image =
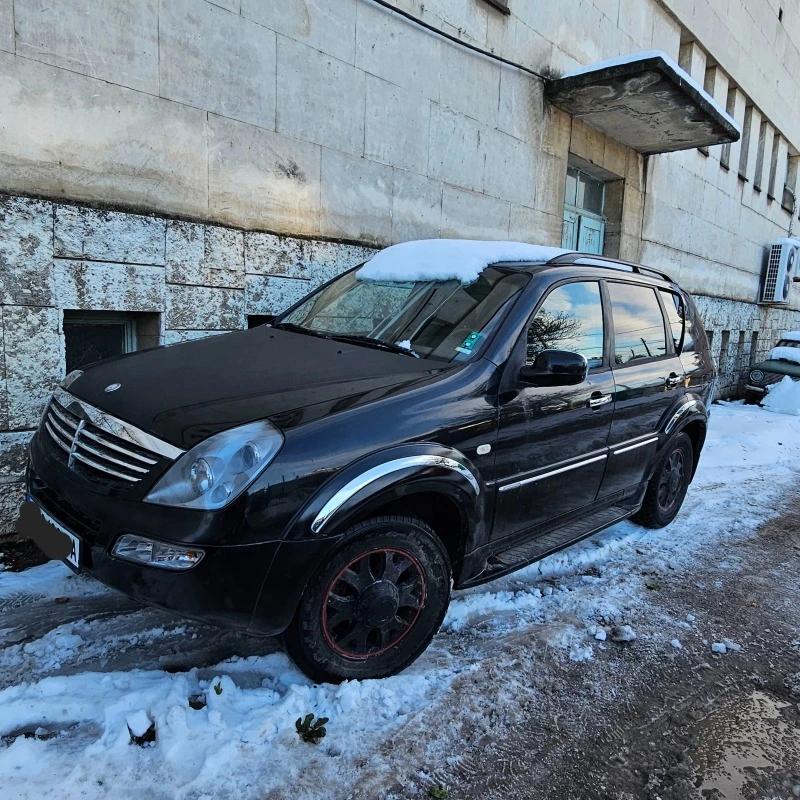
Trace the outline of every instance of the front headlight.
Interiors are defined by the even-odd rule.
[[[234,501],[275,457],[283,443],[283,435],[266,420],[243,425],[211,436],[181,456],[169,469],[145,498],[146,502],[170,506],[206,510],[217,510]]]
[[[129,534],[125,534],[118,539],[113,548],[112,554],[120,558],[137,563],[173,570],[187,570],[197,565],[204,558],[204,551],[197,548],[188,548],[178,545],[165,544],[148,538]]]
[[[759,383],[763,381],[765,376],[763,370],[756,369],[751,371],[749,377],[751,382],[755,383]]]

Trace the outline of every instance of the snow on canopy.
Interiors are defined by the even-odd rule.
[[[725,108],[718,103],[715,99],[668,55],[662,51],[656,50],[648,50],[621,56],[581,67],[566,73],[563,77],[567,78],[602,70],[610,67],[627,64],[642,60],[659,57],[663,59],[669,67],[677,73],[684,82],[690,85],[695,89],[741,134],[741,125],[728,114]]]
[[[463,285],[474,282],[482,271],[492,264],[504,262],[524,262],[543,264],[558,256],[571,251],[558,248],[506,241],[484,241],[449,239],[432,239],[406,242],[389,247],[379,252],[355,274],[358,280],[387,281],[436,281],[459,280]]]

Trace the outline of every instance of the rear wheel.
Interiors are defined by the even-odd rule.
[[[687,434],[679,433],[670,441],[649,482],[642,507],[631,519],[647,528],[661,528],[671,523],[680,510],[690,482],[693,466],[693,448],[691,440]]]
[[[346,542],[313,576],[302,598],[294,618],[284,636],[284,647],[295,662],[312,680],[334,682],[348,679],[380,678],[395,674],[409,665],[425,650],[441,624],[449,602],[451,570],[446,550],[431,528],[414,517],[381,516],[360,523],[346,532]]]

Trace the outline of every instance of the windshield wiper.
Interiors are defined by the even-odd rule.
[[[405,347],[380,339],[363,335],[353,334],[333,334],[331,338],[342,341],[353,342],[358,344],[362,344],[391,352],[402,354],[417,358],[421,357],[410,348]]]
[[[331,335],[290,322],[280,322],[276,323],[272,323],[272,327],[296,332],[325,339],[332,339]]]

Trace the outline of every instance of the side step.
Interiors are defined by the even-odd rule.
[[[517,545],[488,557],[486,568],[481,574],[466,585],[473,585],[485,582],[517,570],[543,558],[548,555],[589,536],[609,526],[630,516],[632,510],[617,506],[610,506],[597,511],[587,517],[583,517],[553,531]]]

